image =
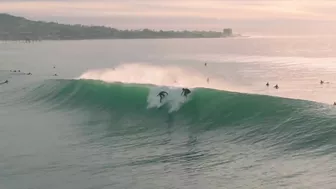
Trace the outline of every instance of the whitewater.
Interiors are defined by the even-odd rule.
[[[336,101],[335,56],[336,38],[330,36],[325,38],[289,37],[263,37],[228,39],[117,40],[43,42],[27,44],[13,43],[0,43],[0,81],[9,80],[8,84],[0,84],[0,188],[71,188],[75,189],[134,188],[288,188],[336,188],[335,156],[336,150],[336,110],[332,103]],[[157,94],[161,91],[169,92],[161,104]],[[192,92],[187,98],[181,95],[182,88],[189,88]],[[279,89],[272,88],[278,83]],[[326,82],[320,85],[320,79]]]

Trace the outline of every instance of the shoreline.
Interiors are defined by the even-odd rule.
[[[14,42],[32,42],[51,41],[80,41],[99,40],[147,40],[153,40],[172,39],[223,39],[242,38],[247,38],[251,36],[231,36],[229,37],[170,37],[152,38],[91,38],[75,39],[77,38],[71,39],[46,39],[32,40],[14,39],[7,39],[9,40],[0,39],[0,42],[9,42],[7,41]]]

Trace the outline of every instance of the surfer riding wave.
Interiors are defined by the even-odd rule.
[[[161,91],[160,94],[159,92],[157,96],[161,97],[160,98],[160,102],[161,104],[163,97],[164,99],[166,95],[167,95],[169,94],[165,91]]]

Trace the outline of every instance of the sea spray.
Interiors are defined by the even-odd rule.
[[[162,86],[182,88],[186,87],[187,88],[209,88],[230,91],[243,92],[247,92],[242,88],[240,88],[229,83],[224,80],[214,77],[207,75],[196,70],[191,68],[185,69],[187,68],[172,66],[158,66],[142,63],[143,64],[134,63],[129,64],[124,64],[119,66],[115,68],[109,68],[89,70],[79,76],[77,79],[98,80],[110,83],[120,82],[123,83],[150,84],[158,86]],[[206,81],[210,77],[210,82]]]

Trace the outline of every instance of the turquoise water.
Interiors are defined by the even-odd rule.
[[[9,84],[0,85],[0,188],[42,188],[102,189],[109,188],[266,188],[336,188],[335,154],[336,150],[336,112],[333,103],[336,99],[336,76],[335,37],[318,38],[314,37],[257,37],[240,39],[214,39],[71,41],[57,42],[47,41],[29,44],[17,43],[0,43],[0,81],[9,80]],[[170,94],[160,103],[156,94],[163,89]],[[182,87],[188,87],[193,92],[186,98],[180,95]],[[278,91],[272,87],[276,84],[280,85]],[[326,81],[322,86],[320,80]],[[270,83],[269,87],[265,86],[266,82]],[[21,70],[14,73],[10,70]]]

